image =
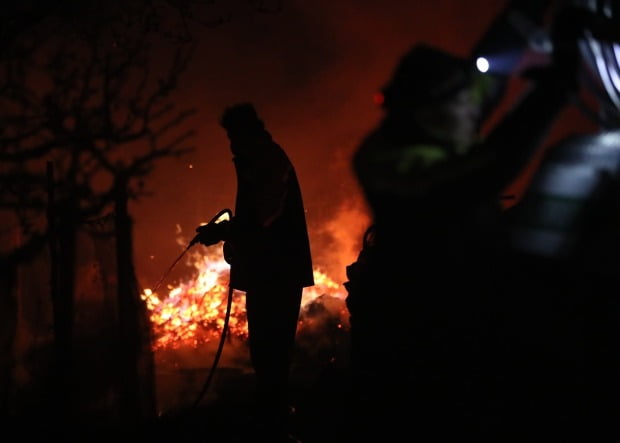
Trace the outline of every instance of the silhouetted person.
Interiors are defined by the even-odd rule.
[[[289,411],[289,374],[301,304],[303,288],[314,285],[312,260],[302,195],[294,167],[284,150],[275,142],[251,103],[240,103],[227,108],[222,114],[220,122],[228,136],[237,178],[237,189],[235,211],[225,238],[224,251],[226,259],[231,265],[231,288],[245,292],[250,355],[257,382],[257,409],[264,426],[279,431],[284,429]]]
[[[602,131],[597,134],[573,134],[548,149],[519,204],[510,210],[510,223],[513,278],[508,286],[521,303],[512,305],[512,328],[520,332],[513,348],[511,365],[517,375],[510,381],[515,390],[541,400],[527,403],[529,414],[544,422],[555,416],[563,429],[570,429],[575,423],[586,424],[588,441],[603,441],[618,440],[617,418],[620,411],[617,401],[620,391],[620,305],[616,292],[620,279],[620,129]],[[524,354],[537,358],[523,358]]]
[[[489,437],[489,428],[500,421],[492,392],[500,383],[490,383],[491,377],[501,377],[501,362],[496,361],[494,337],[501,300],[499,286],[506,262],[502,259],[506,244],[502,220],[501,193],[517,177],[544,140],[553,121],[566,104],[575,84],[571,70],[550,68],[539,75],[528,93],[483,140],[479,133],[490,80],[474,69],[473,63],[430,45],[416,44],[403,56],[383,92],[385,116],[354,153],[353,168],[373,215],[374,229],[371,247],[359,266],[350,268],[350,291],[347,301],[351,313],[352,361],[359,415],[356,422],[362,433],[428,442],[481,441]]]

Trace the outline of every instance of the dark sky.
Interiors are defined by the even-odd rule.
[[[235,178],[227,141],[216,120],[225,106],[238,101],[253,101],[276,141],[283,146],[296,166],[304,195],[315,265],[324,269],[339,283],[344,279],[344,267],[355,259],[363,231],[368,223],[364,204],[350,170],[350,156],[361,139],[382,116],[372,101],[372,94],[387,81],[399,57],[415,42],[424,41],[436,44],[459,55],[467,54],[506,2],[498,0],[283,0],[283,10],[277,14],[254,14],[241,10],[234,15],[231,22],[202,31],[198,37],[200,43],[191,67],[182,79],[178,93],[179,106],[195,107],[199,113],[190,120],[198,133],[195,139],[196,151],[179,161],[170,160],[160,165],[148,183],[154,194],[133,206],[136,231],[135,257],[141,285],[152,286],[179,253],[176,229],[178,224],[188,241],[198,223],[206,221],[222,208],[234,206]]]

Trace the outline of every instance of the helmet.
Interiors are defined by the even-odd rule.
[[[461,58],[437,48],[423,43],[415,45],[409,50],[404,55],[400,60],[389,82],[382,88],[383,98],[383,107],[387,109],[423,105],[447,98],[452,94],[472,84],[474,71],[473,66],[467,59]]]

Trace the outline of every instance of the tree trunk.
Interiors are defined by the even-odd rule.
[[[14,344],[16,335],[17,319],[17,303],[14,291],[17,269],[14,261],[8,258],[2,257],[0,260],[0,311],[2,315],[0,323],[0,417],[8,417],[10,413],[10,406],[12,379],[12,373],[14,365]]]
[[[50,388],[52,412],[60,421],[69,420],[72,414],[72,386],[71,382],[73,373],[73,330],[74,308],[75,274],[76,224],[77,211],[76,203],[71,195],[63,200],[61,209],[55,200],[53,164],[49,161],[47,165],[48,181],[48,212],[50,267],[50,288],[53,312],[54,348],[54,363]]]
[[[133,264],[133,254],[132,221],[128,211],[127,181],[125,177],[118,175],[116,185],[115,218],[117,270],[118,282],[118,312],[120,336],[121,378],[120,382],[121,396],[121,418],[127,427],[137,426],[155,417],[156,410],[154,364],[151,348],[150,326],[145,304],[141,301]]]

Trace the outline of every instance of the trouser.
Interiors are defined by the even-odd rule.
[[[262,409],[269,414],[275,414],[284,418],[288,409],[288,394],[289,373],[295,345],[295,338],[302,297],[303,288],[295,286],[281,286],[273,285],[268,287],[246,291],[246,308],[248,323],[250,359],[255,372],[257,384],[257,399]]]

